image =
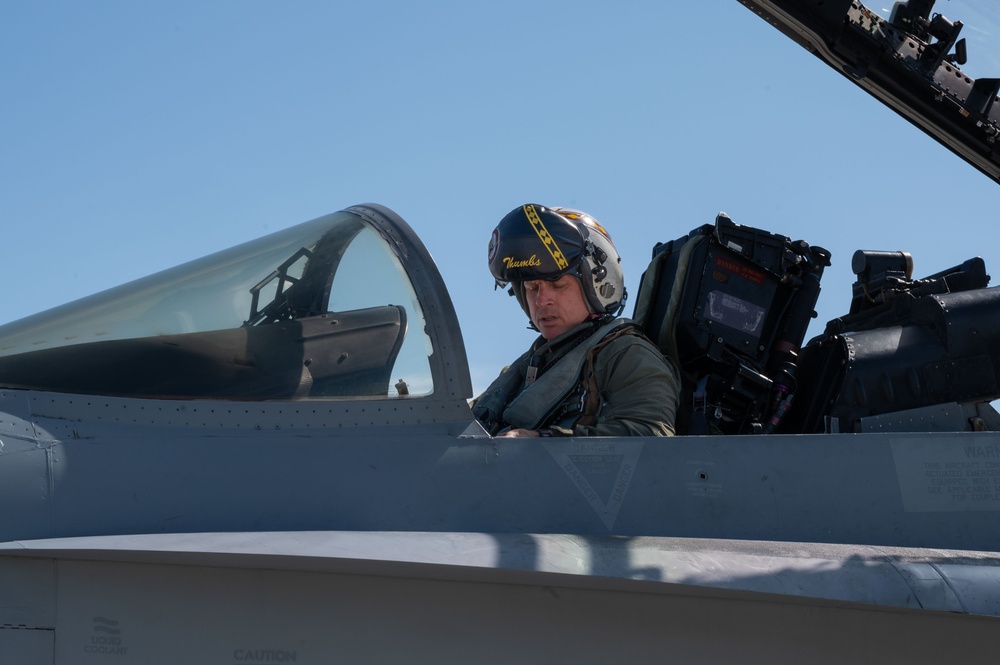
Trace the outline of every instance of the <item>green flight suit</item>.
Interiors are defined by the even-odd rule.
[[[673,434],[680,384],[679,374],[673,364],[627,320],[619,319],[608,323],[586,322],[550,341],[540,337],[528,351],[503,372],[473,405],[473,412],[492,434],[508,427],[532,429],[563,436],[665,436]],[[535,381],[527,381],[531,364],[538,366]],[[590,395],[595,387],[598,395]]]

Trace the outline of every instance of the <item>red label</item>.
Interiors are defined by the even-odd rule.
[[[717,267],[737,276],[741,277],[758,285],[763,285],[765,281],[765,277],[764,273],[750,268],[720,256],[717,256],[715,263]]]

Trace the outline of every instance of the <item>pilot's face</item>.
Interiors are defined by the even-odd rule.
[[[530,318],[545,339],[551,340],[585,321],[590,314],[585,301],[580,283],[576,278],[570,275],[564,275],[556,281],[534,280],[524,282],[525,297],[528,305]]]

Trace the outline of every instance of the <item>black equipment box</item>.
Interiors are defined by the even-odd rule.
[[[829,252],[783,236],[734,223],[726,214],[719,214],[714,225],[704,225],[681,238],[654,246],[652,260],[641,280],[634,316],[646,333],[681,370],[683,382],[678,421],[678,433],[746,433],[772,430],[781,416],[782,401],[794,391],[797,355],[818,298],[823,269],[829,265]]]
[[[858,277],[853,287],[854,297],[850,314],[828,322],[825,332],[803,348],[800,366],[810,380],[801,385],[795,407],[783,423],[784,431],[808,433],[830,431],[863,432],[863,419],[907,411],[926,428],[936,430],[935,413],[925,411],[914,417],[912,411],[940,405],[984,403],[1000,398],[1000,287],[986,288],[990,279],[983,260],[979,257],[922,279],[911,279],[912,260],[906,252],[857,251],[851,265]]]

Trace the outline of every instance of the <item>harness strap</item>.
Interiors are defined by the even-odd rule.
[[[623,324],[623,320],[617,319],[602,326],[575,345],[559,359],[551,362],[532,384],[526,386],[510,400],[502,414],[502,420],[511,426],[529,429],[537,429],[551,422],[554,415],[569,394],[578,388],[581,374],[586,358],[592,347],[599,344],[611,332]]]
[[[574,424],[589,426],[595,423],[600,409],[602,398],[596,379],[594,368],[595,358],[601,350],[623,335],[642,335],[634,323],[626,323],[613,330],[589,350],[585,360],[584,367],[580,379],[581,401],[581,415]]]

